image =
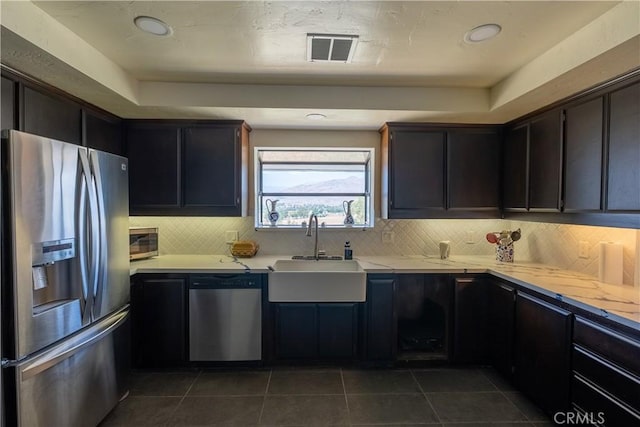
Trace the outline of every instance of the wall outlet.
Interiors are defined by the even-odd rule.
[[[390,231],[388,231],[382,233],[382,243],[393,243],[394,241],[394,232]]]
[[[232,244],[239,239],[239,232],[235,230],[228,230],[230,231],[225,231],[225,240],[227,244]]]
[[[578,254],[579,258],[589,259],[589,245],[588,241],[579,241],[579,247]]]
[[[475,235],[475,231],[466,231],[466,237],[465,242],[468,244],[475,244],[476,242]]]

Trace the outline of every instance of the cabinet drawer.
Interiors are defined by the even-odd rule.
[[[573,353],[573,367],[574,371],[605,390],[612,395],[634,408],[640,412],[640,378],[636,377],[629,373],[613,365],[584,349],[578,346],[574,346]]]
[[[594,420],[604,419],[604,425],[607,427],[623,427],[640,425],[640,415],[636,413],[631,409],[618,402],[595,388],[586,381],[578,376],[574,376],[572,383],[572,401],[574,406],[591,415]]]
[[[574,328],[574,342],[615,363],[636,375],[640,376],[640,343],[628,337],[580,317],[576,317]]]

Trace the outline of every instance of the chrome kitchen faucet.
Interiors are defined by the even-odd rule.
[[[318,243],[318,219],[316,215],[312,212],[310,214],[308,226],[307,227],[306,236],[309,237],[312,235],[311,229],[312,225],[312,223],[315,219],[315,235],[314,248],[314,252],[313,256],[315,260],[319,260]]]

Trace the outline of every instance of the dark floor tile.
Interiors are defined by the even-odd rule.
[[[436,392],[461,392],[466,391],[470,392],[493,391],[497,390],[493,384],[480,370],[474,369],[433,369],[429,370],[414,370],[413,372],[420,386],[425,393]]]
[[[527,421],[522,422],[505,422],[507,423],[499,422],[475,422],[453,423],[447,423],[443,424],[443,427],[533,427],[533,425]]]
[[[505,391],[514,391],[516,390],[515,386],[511,384],[508,380],[495,370],[490,368],[485,368],[487,369],[482,369],[482,373],[493,383],[498,390]]]
[[[187,396],[180,404],[168,423],[169,426],[211,426],[215,425],[236,426],[248,427],[249,426],[257,426],[259,419],[264,397],[260,396],[228,397],[213,397]]]
[[[527,421],[524,414],[500,392],[484,392],[480,393],[474,392],[455,392],[451,393],[429,393],[427,396],[436,412],[442,422],[495,422],[499,421],[504,422]]]
[[[442,427],[442,424],[438,423],[429,423],[407,424],[401,423],[403,424],[352,424],[352,426],[356,427]]]
[[[339,370],[320,370],[316,371],[273,371],[269,383],[267,394],[344,394],[341,375]]]
[[[347,393],[420,393],[420,389],[413,376],[410,371],[406,370],[343,370],[343,377],[344,385]]]
[[[198,372],[172,372],[170,373],[158,372],[152,373],[132,373],[130,394],[133,396],[184,396],[198,376]]]
[[[293,395],[281,396],[267,395],[265,399],[263,412],[259,424],[272,426],[279,425],[348,425],[348,415],[346,403],[344,395],[326,395],[322,396],[302,395]]]
[[[352,424],[374,424],[385,423],[389,424],[426,423],[436,423],[439,421],[423,394],[355,394],[347,396],[350,415],[350,420]]]
[[[265,395],[270,373],[267,371],[260,371],[252,372],[249,371],[245,372],[203,372],[195,381],[188,394],[202,396],[207,395],[211,396],[230,395]]]
[[[101,423],[99,427],[126,426],[163,426],[180,403],[181,397],[143,397],[129,396],[115,407]]]
[[[515,404],[518,409],[525,414],[525,415],[530,421],[541,422],[550,422],[550,418],[538,407],[525,396],[518,392],[503,392],[506,396],[511,402]]]

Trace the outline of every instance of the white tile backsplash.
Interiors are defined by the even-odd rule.
[[[640,231],[628,229],[502,220],[498,219],[456,220],[386,220],[378,219],[374,228],[366,230],[356,229],[348,231],[336,230],[319,230],[319,248],[326,250],[327,254],[343,254],[344,241],[350,241],[355,255],[438,255],[438,241],[447,240],[451,241],[451,255],[495,255],[495,246],[485,241],[485,235],[491,231],[522,228],[522,239],[515,243],[515,260],[536,262],[598,276],[598,241],[617,241],[623,245],[623,283],[633,286],[636,261],[636,236]],[[313,238],[306,237],[304,230],[255,230],[253,218],[220,217],[130,217],[130,226],[157,226],[160,230],[160,254],[228,254],[229,247],[225,242],[225,231],[237,230],[241,240],[256,240],[260,245],[259,254],[272,255],[311,254],[313,250]],[[589,259],[578,258],[579,241],[589,242]],[[383,232],[393,232],[393,243],[382,243]],[[466,243],[468,232],[473,232],[474,244]]]

